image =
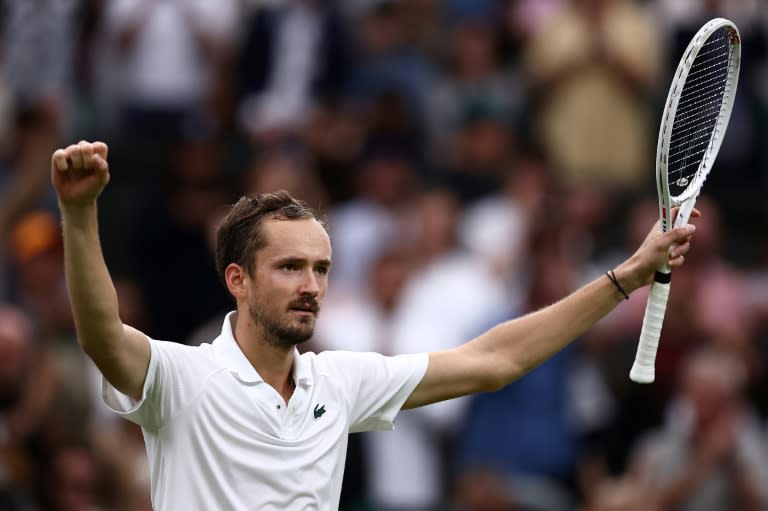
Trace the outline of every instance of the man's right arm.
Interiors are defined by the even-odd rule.
[[[52,180],[57,193],[62,217],[66,276],[70,302],[80,344],[105,377],[115,388],[136,400],[140,400],[150,358],[149,339],[142,333],[122,323],[119,316],[117,295],[104,260],[99,240],[96,199],[109,180],[106,144],[81,142],[55,152],[52,158]]]

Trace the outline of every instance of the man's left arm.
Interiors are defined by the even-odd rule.
[[[611,311],[625,298],[608,277],[602,276],[558,302],[538,311],[497,325],[466,344],[453,349],[430,353],[428,368],[423,378],[402,408],[412,408],[469,394],[498,390],[519,378],[559,351]],[[690,247],[689,241],[693,231],[693,226],[680,227],[662,235],[657,223],[633,256],[616,268],[615,275],[627,294],[650,283],[656,270],[665,260],[673,268],[681,265]]]

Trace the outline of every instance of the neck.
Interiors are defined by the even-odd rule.
[[[266,383],[274,388],[288,401],[294,389],[292,370],[294,362],[294,346],[286,347],[276,345],[267,341],[261,325],[256,324],[248,314],[238,312],[234,319],[233,332],[235,339],[246,358]]]

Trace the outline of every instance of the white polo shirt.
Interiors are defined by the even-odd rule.
[[[278,392],[264,381],[247,360],[233,337],[231,312],[225,319],[221,334],[212,343],[194,347],[150,339],[151,357],[141,400],[137,402],[118,391],[104,380],[102,392],[104,401],[113,411],[142,427],[151,472],[153,508],[157,511],[261,510],[266,511],[302,510],[333,511],[338,509],[349,432],[393,428],[393,420],[426,371],[428,360],[427,353],[386,357],[373,353],[331,352],[296,354],[294,373],[296,388],[287,406]]]

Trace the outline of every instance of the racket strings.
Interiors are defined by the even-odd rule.
[[[703,104],[692,113],[694,114],[689,121],[682,123],[681,122],[677,129],[681,129],[694,124],[698,122],[698,115],[703,111],[711,107],[716,104],[720,103],[720,98],[715,98],[705,104]]]
[[[708,70],[706,69],[712,66],[709,64],[716,61],[727,60],[722,58],[724,55],[722,50],[725,46],[726,48],[728,43],[726,41],[726,46],[721,45],[712,50],[705,53],[701,53],[697,54],[696,61],[696,65],[701,67],[700,69],[692,70],[689,76],[693,75],[694,76],[698,73]],[[703,58],[708,55],[713,55],[709,58]]]
[[[723,29],[715,32],[696,55],[680,95],[670,138],[669,153],[667,167],[670,192],[672,196],[681,196],[689,186],[697,181],[697,176],[713,135],[717,129],[722,106],[727,90],[728,73],[730,62],[730,45],[727,32]]]
[[[678,105],[678,109],[682,106],[693,105],[707,101],[712,99],[713,94],[711,94],[712,91],[717,89],[724,88],[725,86],[720,75],[720,70],[714,70],[707,74],[712,76],[707,80],[702,80],[699,85],[696,95],[690,93],[685,97],[681,95]]]

